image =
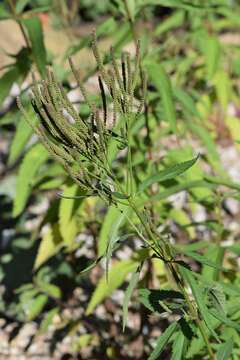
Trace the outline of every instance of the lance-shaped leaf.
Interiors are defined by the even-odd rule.
[[[128,312],[128,307],[131,296],[137,284],[139,279],[140,273],[141,268],[139,267],[136,272],[133,273],[128,286],[125,293],[123,304],[123,330],[124,332],[125,328],[127,322]]]
[[[141,183],[139,187],[139,191],[143,191],[147,188],[149,187],[153,184],[158,182],[162,182],[168,180],[173,179],[177,176],[182,174],[193,166],[196,162],[198,160],[199,156],[196,157],[190,160],[180,163],[174,165],[167,168],[148,178]]]
[[[40,144],[36,144],[28,151],[24,158],[20,167],[19,173],[17,181],[17,191],[16,196],[14,200],[13,215],[15,217],[19,215],[23,210],[26,205],[28,198],[30,194],[35,175],[36,175],[41,165],[48,159],[49,155],[45,148]]]
[[[227,272],[228,270],[223,268],[213,261],[212,261],[205,256],[203,255],[201,255],[193,251],[188,251],[183,249],[182,252],[183,253],[192,258],[198,262],[200,263],[216,269],[219,270]]]
[[[63,245],[63,242],[60,234],[58,225],[56,224],[51,227],[43,237],[39,246],[36,258],[35,260],[34,269],[38,268],[51,257],[57,253]]]
[[[46,71],[46,67],[47,59],[46,51],[44,43],[43,31],[41,23],[39,18],[37,17],[30,17],[32,18],[24,19],[23,22],[24,26],[26,27],[31,44],[31,45],[33,56],[39,71],[42,76],[44,76]]]
[[[175,322],[170,325],[169,326],[159,338],[153,351],[148,358],[148,360],[155,360],[159,359],[159,357],[164,348],[168,343],[170,339],[178,327],[178,323],[176,322]]]
[[[88,315],[92,313],[98,304],[99,304],[107,297],[111,295],[113,291],[122,285],[125,280],[127,275],[131,272],[135,271],[138,267],[138,263],[132,260],[124,260],[114,264],[109,272],[108,281],[106,281],[105,275],[101,278],[92,296],[87,308],[86,313]]]
[[[177,132],[177,120],[175,107],[173,99],[173,96],[171,84],[170,80],[165,70],[161,65],[154,62],[151,62],[146,65],[148,75],[156,87],[159,92],[161,98],[166,121],[168,121],[170,125],[172,131],[175,133]]]

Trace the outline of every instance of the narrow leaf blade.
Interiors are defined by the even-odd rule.
[[[197,157],[196,157],[192,159],[169,167],[152,176],[148,178],[142,182],[139,188],[139,191],[143,191],[154,183],[161,182],[163,181],[172,179],[179,175],[181,175],[195,164],[199,157],[198,155]]]
[[[128,314],[128,307],[131,296],[138,282],[140,274],[140,269],[138,268],[136,272],[133,273],[128,286],[125,293],[123,304],[123,331],[124,331],[126,326]]]
[[[175,107],[173,99],[172,89],[170,80],[164,68],[160,64],[153,62],[146,64],[147,71],[149,75],[150,78],[155,85],[159,93],[162,100],[163,109],[165,114],[166,119],[169,123],[172,131],[175,133],[177,132],[177,119]]]
[[[45,47],[44,43],[44,39],[42,26],[39,18],[37,17],[30,17],[32,18],[25,19],[24,18],[23,23],[27,30],[31,44],[34,60],[36,64],[41,75],[44,76],[46,71],[47,56]]]
[[[171,337],[176,330],[178,326],[177,322],[175,322],[168,326],[168,327],[164,332],[159,338],[155,347],[153,351],[148,358],[148,360],[154,360],[159,359],[159,356],[169,341]]]

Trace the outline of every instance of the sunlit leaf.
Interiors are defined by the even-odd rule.
[[[17,189],[16,196],[14,200],[13,215],[15,217],[19,215],[23,211],[26,204],[31,191],[34,178],[42,164],[49,158],[49,154],[42,144],[36,144],[27,152],[21,164],[17,180]]]
[[[48,297],[45,295],[43,294],[41,294],[35,297],[25,304],[25,309],[28,321],[32,321],[33,320],[41,313],[47,302],[48,301]]]
[[[55,316],[56,315],[58,314],[60,308],[56,307],[46,313],[46,314],[41,322],[39,332],[40,336],[41,335],[47,332],[47,331],[49,327],[52,323]]]
[[[17,125],[17,127],[16,132],[12,141],[10,149],[9,158],[8,160],[10,165],[11,164],[13,163],[21,156],[22,152],[31,136],[32,132],[32,129],[22,116]],[[35,118],[31,110],[29,110],[30,114],[33,118],[33,126],[34,124],[34,120]]]
[[[59,249],[63,246],[63,242],[60,234],[58,226],[56,224],[52,227],[51,227],[43,237],[39,246],[37,254],[34,265],[34,269],[38,268],[45,262],[59,251]]]
[[[105,275],[101,278],[95,290],[87,307],[86,314],[88,315],[92,313],[98,304],[99,304],[107,297],[111,295],[114,290],[121,286],[124,281],[126,280],[126,276],[131,272],[136,271],[138,265],[135,261],[129,260],[125,260],[116,263],[112,266],[109,272],[108,281],[106,281]]]

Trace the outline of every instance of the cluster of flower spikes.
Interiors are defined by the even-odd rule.
[[[82,80],[71,59],[69,61],[75,79],[84,99],[90,110],[90,115],[88,119],[82,118],[69,99],[64,88],[56,79],[52,71],[48,69],[46,79],[37,82],[33,75],[32,97],[31,104],[40,121],[34,126],[23,107],[19,98],[18,105],[25,117],[49,152],[65,169],[87,195],[98,195],[105,200],[112,200],[110,186],[113,176],[107,156],[108,139],[115,138],[119,143],[127,145],[127,134],[129,126],[129,120],[137,117],[140,113],[144,103],[146,84],[144,73],[140,74],[142,78],[142,95],[136,105],[135,92],[140,73],[140,47],[138,43],[134,60],[134,69],[132,69],[132,62],[129,53],[123,53],[121,57],[121,68],[119,66],[112,48],[111,49],[111,68],[107,70],[102,60],[96,39],[96,34],[93,32],[92,48],[99,72],[98,78],[102,107],[102,112],[90,98],[85,88]],[[125,118],[117,134],[114,130],[117,120],[121,117]],[[112,111],[108,111],[109,105],[106,98],[109,98],[112,104]],[[112,128],[109,129],[109,113],[112,118]]]

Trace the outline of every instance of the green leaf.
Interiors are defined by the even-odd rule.
[[[166,300],[174,302],[174,300],[183,300],[183,296],[180,292],[173,290],[160,290],[150,289],[142,288],[144,289],[139,289],[139,301],[148,309],[152,312],[163,313],[161,312],[165,311],[160,304],[160,300],[162,303],[162,301]]]
[[[64,197],[64,196],[69,197],[73,197],[77,195],[78,189],[78,185],[74,183],[73,183],[69,185],[65,185],[64,188],[63,196],[61,199],[59,209],[59,226],[60,232],[64,241],[65,245],[71,245],[73,242],[77,234],[78,230],[77,217],[73,215],[76,210],[76,201],[71,199],[65,198]],[[81,199],[80,201],[79,199],[77,204],[81,204]]]
[[[208,130],[207,130],[202,126],[198,124],[193,122],[192,119],[187,119],[186,123],[190,130],[199,137],[202,142],[206,147],[208,151],[207,153],[207,157],[211,163],[213,165],[212,166],[216,168],[216,170],[221,171],[222,169],[221,165],[220,164],[220,160],[215,143],[211,136],[211,135]]]
[[[199,155],[198,157],[192,159],[169,167],[150,177],[145,180],[141,183],[139,187],[139,191],[143,191],[154,183],[161,182],[172,179],[176,179],[176,176],[180,175],[186,171],[193,166],[198,159]]]
[[[240,325],[239,325],[235,322],[230,319],[221,312],[216,311],[218,310],[212,309],[210,311],[211,315],[217,319],[231,328],[235,328],[236,330],[240,331]]]
[[[35,261],[34,266],[35,271],[37,269],[45,262],[51,257],[57,253],[63,245],[63,242],[60,234],[58,225],[56,224],[55,224],[51,227],[50,227],[46,234],[43,237],[40,244]]]
[[[110,17],[99,25],[96,30],[97,36],[101,36],[111,34],[117,29],[117,24],[114,18]],[[90,45],[92,38],[90,35],[88,35],[82,38],[75,44],[69,47],[64,55],[64,59],[66,59],[71,56],[78,52],[85,47]]]
[[[238,255],[239,257],[240,255],[240,245],[236,244],[233,245],[228,247],[227,250],[232,252]]]
[[[42,144],[36,144],[27,152],[21,164],[17,180],[17,189],[16,196],[14,200],[13,215],[15,217],[19,215],[24,209],[31,191],[34,180],[34,178],[42,164],[49,158],[49,154]]]
[[[24,26],[26,27],[31,44],[33,57],[41,76],[44,76],[46,71],[47,56],[45,47],[42,27],[40,19],[37,17],[33,17],[26,19],[22,20]]]
[[[114,227],[112,234],[111,232],[109,240],[107,247],[106,254],[105,253],[106,261],[106,279],[108,280],[109,265],[110,261],[111,258],[114,251],[119,245],[120,243],[129,238],[132,234],[126,234],[122,236],[117,236],[117,231],[118,229],[116,225],[116,232]],[[119,220],[122,221],[122,218]]]
[[[135,288],[139,280],[140,272],[140,268],[138,268],[136,272],[133,273],[128,286],[125,293],[123,304],[123,331],[124,331],[126,326],[128,315],[128,307],[133,291]]]
[[[226,297],[220,285],[216,286],[213,286],[209,288],[207,293],[212,306],[214,308],[220,313],[222,313],[224,317],[226,312],[225,309],[226,301]]]
[[[157,194],[152,196],[148,199],[139,201],[138,205],[141,205],[148,202],[149,200],[152,201],[158,201],[163,200],[174,194],[175,194],[184,190],[190,190],[194,188],[202,188],[213,189],[216,187],[214,186],[209,186],[210,184],[206,181],[201,180],[198,180],[194,181],[184,182],[184,183],[169,187],[169,189],[167,189]]]
[[[230,74],[229,74],[223,69],[217,71],[214,77],[214,85],[216,89],[217,98],[221,105],[224,111],[226,111],[228,105],[231,100],[232,96],[232,81],[230,78]]]
[[[103,256],[100,257],[93,261],[85,268],[79,272],[79,275],[82,275],[93,269],[103,258]]]
[[[0,20],[8,19],[12,17],[12,14],[6,9],[6,5],[5,4],[1,2],[0,5]]]
[[[21,13],[29,2],[31,1],[29,0],[18,0],[16,3],[16,7],[15,7],[17,14]]]
[[[157,26],[154,32],[156,36],[162,35],[164,33],[168,31],[178,27],[181,26],[184,20],[184,11],[176,11],[164,21],[160,23],[161,24]]]
[[[22,154],[22,152],[26,145],[32,134],[32,129],[26,121],[22,115],[21,117],[18,124],[17,123],[17,128],[10,148],[10,152],[8,160],[9,165],[12,165]],[[31,116],[33,120],[33,126],[34,124],[34,119],[37,119],[31,115],[33,115],[33,111],[29,109],[29,116]]]
[[[151,80],[156,87],[160,95],[162,102],[165,118],[169,123],[172,131],[175,133],[177,132],[177,122],[175,106],[173,99],[172,89],[170,80],[162,65],[158,64],[154,62],[150,62],[146,64],[147,72]]]
[[[240,191],[240,184],[227,179],[216,177],[218,176],[214,176],[206,175],[205,178],[208,182],[213,184],[222,185],[228,187],[228,188]]]
[[[135,3],[136,0],[127,0],[126,4],[127,2],[128,12],[131,20],[133,23],[135,16],[135,10],[136,12],[135,8],[136,4]],[[126,15],[128,15],[127,13]]]
[[[35,319],[42,311],[46,304],[48,300],[48,297],[45,295],[41,294],[37,296],[29,301],[25,306],[25,310],[27,317],[28,321],[31,321]]]
[[[145,0],[144,2],[144,6],[150,5],[155,6],[153,5],[158,5],[166,7],[175,8],[181,8],[190,11],[194,10],[194,11],[198,10],[199,11],[204,11],[213,9],[213,11],[216,11],[215,7],[210,5],[203,5],[201,2],[193,4],[192,2],[181,0]]]
[[[0,79],[0,90],[1,88],[0,95],[0,108],[4,100],[9,94],[13,83],[17,81],[20,75],[19,70],[15,67],[14,67],[9,70],[10,71],[5,72],[3,76]]]
[[[126,215],[128,217],[131,212],[131,210],[127,207],[123,207],[121,211],[121,207],[117,208],[116,206],[110,206],[106,215],[103,222],[100,232],[98,244],[98,256],[101,256],[106,253],[107,249],[109,250],[112,249],[114,244],[118,238],[118,233],[120,228],[124,223],[126,219]]]
[[[190,286],[195,300],[202,317],[208,329],[215,338],[218,342],[219,341],[218,337],[215,331],[214,330],[210,313],[206,305],[202,290],[198,285],[191,271],[187,269],[180,265],[180,269],[183,276],[185,280],[189,285]]]
[[[182,104],[184,109],[186,110],[192,115],[198,118],[200,117],[200,114],[197,109],[195,105],[194,101],[190,95],[185,91],[184,91],[181,89],[174,87],[173,90],[174,97]]]
[[[176,337],[173,343],[172,350],[171,360],[180,360],[184,359],[184,353],[186,346],[186,339],[183,333],[181,332],[179,332]]]
[[[112,195],[113,196],[118,199],[124,199],[122,200],[127,199],[130,198],[128,197],[130,196],[122,193],[117,192],[113,192],[111,193]]]
[[[210,269],[208,265],[202,267],[202,275],[208,280],[213,280],[218,281],[220,276],[221,271],[225,271],[227,270],[222,267],[225,253],[225,248],[221,246],[215,244],[211,244],[212,245],[209,245],[206,254],[205,252],[205,257],[206,257],[216,264],[218,268],[212,268]],[[221,237],[221,233],[217,236]]]
[[[109,235],[115,223],[121,214],[119,210],[114,206],[110,206],[104,219],[103,223],[101,227],[98,243],[98,256],[102,256],[106,252],[109,240]]]
[[[233,347],[233,341],[231,338],[224,343],[219,346],[217,354],[217,360],[228,360],[230,357],[232,353]]]
[[[105,275],[101,278],[92,296],[87,308],[86,313],[88,315],[92,313],[98,304],[99,304],[107,297],[111,295],[113,291],[122,285],[125,280],[127,275],[131,272],[136,271],[137,267],[138,267],[138,263],[132,260],[125,260],[120,262],[116,262],[110,269],[107,283]]]
[[[37,283],[39,287],[39,289],[47,295],[51,297],[56,299],[60,299],[61,297],[61,291],[59,287],[53,284],[47,283],[42,281],[40,282],[38,281]]]
[[[218,40],[214,35],[213,37],[212,35],[207,37],[204,42],[204,48],[206,60],[207,78],[210,80],[212,80],[218,68],[218,66],[220,58],[220,45]]]
[[[148,360],[155,360],[159,359],[159,357],[164,348],[168,343],[170,339],[178,327],[178,323],[177,322],[173,322],[172,324],[168,326],[168,327],[164,332],[159,338],[153,351],[148,358]]]
[[[198,262],[200,262],[200,263],[211,267],[222,271],[227,271],[229,270],[225,269],[214,262],[210,260],[206,257],[197,253],[192,251],[182,250],[182,252],[186,254],[188,256],[192,258]]]
[[[62,184],[63,186],[64,179],[62,178],[54,178],[50,179],[47,179],[43,181],[39,184],[37,186],[38,189],[41,190],[48,190],[52,189],[56,190],[56,189],[61,187]]]
[[[59,313],[59,309],[57,306],[46,313],[46,314],[41,322],[39,332],[40,336],[41,335],[45,334],[48,330],[49,326],[51,325],[55,315]]]
[[[73,351],[76,352],[80,352],[81,349],[85,348],[90,345],[94,338],[94,334],[89,334],[85,333],[87,334],[80,335],[76,340],[74,343],[73,347]]]

